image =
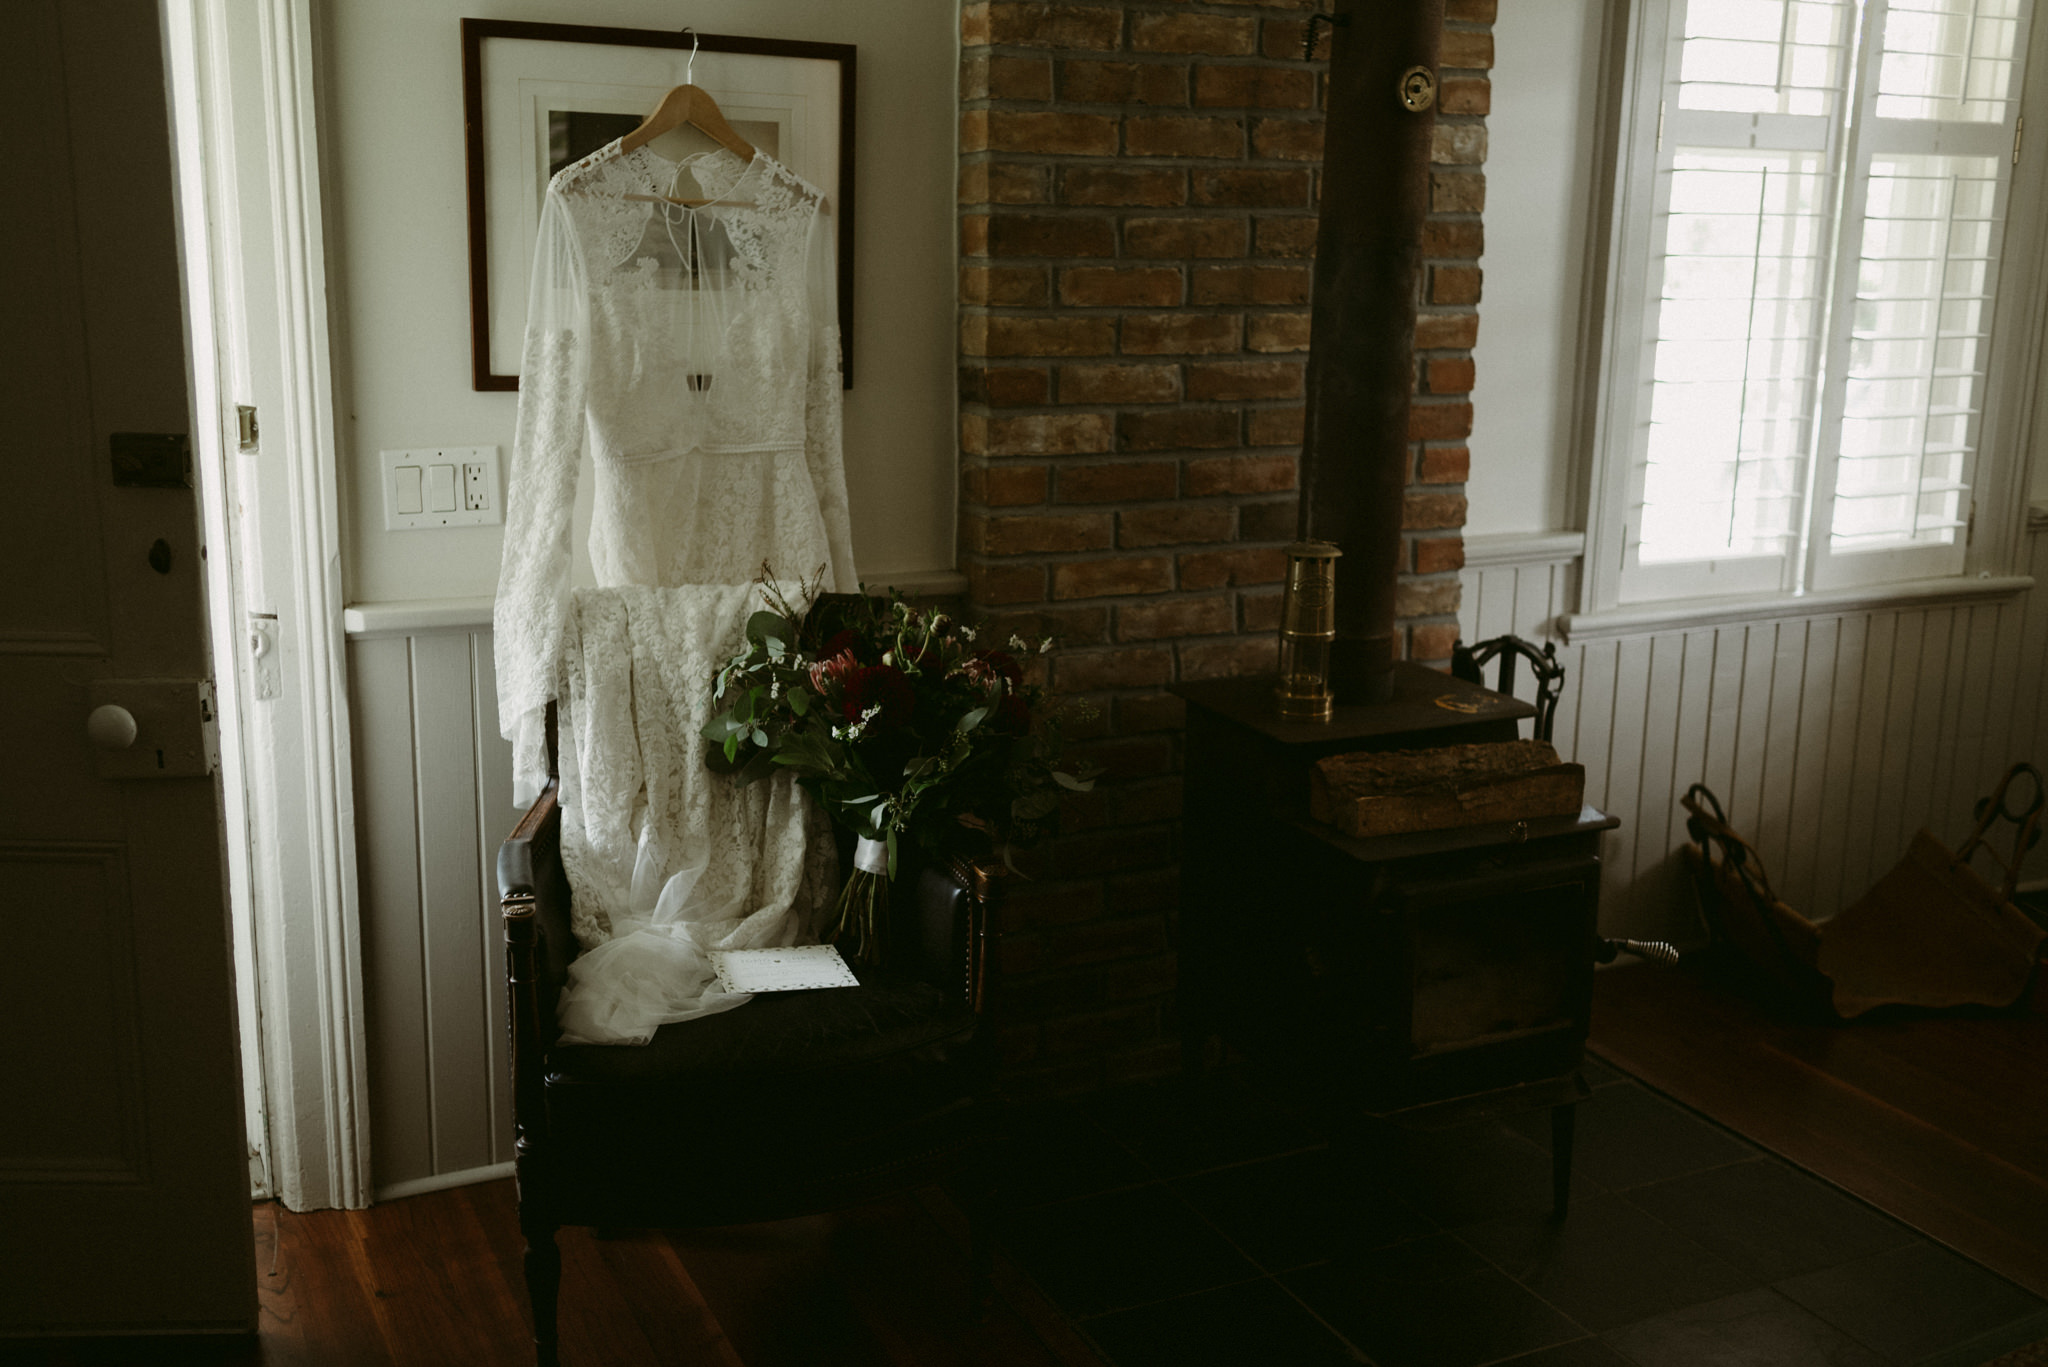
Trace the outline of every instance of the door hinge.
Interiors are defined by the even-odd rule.
[[[2020,161],[2024,127],[2024,116],[2022,115],[2016,118],[2013,144],[2011,155],[2011,163],[2016,166]]]
[[[1660,100],[1656,131],[1655,152],[1660,154],[1664,144],[1665,128],[1665,121],[1667,102]]]
[[[238,449],[243,452],[253,452],[257,450],[259,433],[256,408],[251,405],[236,405],[237,421]]]

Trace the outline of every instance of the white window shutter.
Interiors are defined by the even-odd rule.
[[[1960,573],[1980,429],[2027,18],[2028,0],[1672,0],[1647,268],[1649,276],[1617,590],[1620,602],[1835,586]]]
[[[1975,476],[2025,38],[2022,0],[1869,0],[1868,43],[1853,138],[1838,329],[1829,357],[1828,422],[1818,471],[1811,579],[1821,588],[1959,573],[1963,568],[1971,484]]]
[[[1620,592],[1624,601],[1789,588],[1802,541],[1832,258],[1838,153],[1855,11],[1851,0],[1688,0],[1674,9],[1651,243],[1652,313],[1645,334],[1639,419]]]

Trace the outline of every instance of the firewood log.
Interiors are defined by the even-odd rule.
[[[1551,744],[1519,739],[1512,742],[1448,746],[1424,750],[1343,754],[1318,761],[1311,776],[1311,816],[1357,838],[1574,814],[1581,810],[1584,788],[1584,767],[1560,761]]]

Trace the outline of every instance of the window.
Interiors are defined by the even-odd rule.
[[[1983,449],[1995,310],[2014,162],[2029,0],[1670,0],[1668,25],[1640,39],[1634,182],[1624,181],[1622,328],[1614,376],[1623,386],[1611,438],[1609,528],[1622,547],[1604,595],[1611,602],[1830,588],[1962,573]]]

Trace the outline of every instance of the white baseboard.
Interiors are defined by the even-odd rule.
[[[496,1180],[513,1176],[516,1167],[511,1161],[408,1180],[378,1187],[374,1191],[374,1200],[379,1202],[398,1199],[461,1186]]]

